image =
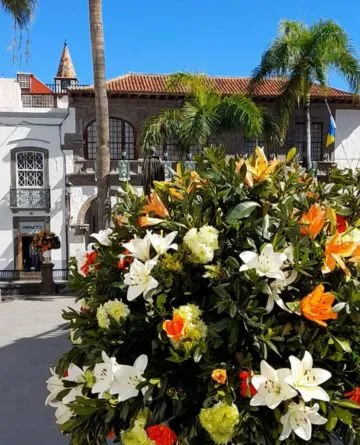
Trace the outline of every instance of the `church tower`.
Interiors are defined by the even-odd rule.
[[[55,84],[56,92],[65,94],[68,87],[77,85],[78,81],[69,50],[65,40],[57,73],[55,77]]]

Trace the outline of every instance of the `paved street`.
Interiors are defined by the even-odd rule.
[[[64,323],[61,317],[61,310],[74,303],[72,298],[49,298],[10,301],[4,303],[0,302],[0,444],[19,445],[66,445],[69,441],[61,436],[53,415],[53,408],[43,406],[47,392],[45,382],[49,375],[49,364],[55,360],[67,347],[67,340],[66,335],[62,328]]]

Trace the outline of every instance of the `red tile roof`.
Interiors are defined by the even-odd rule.
[[[52,90],[34,76],[30,74],[30,84],[29,93],[32,94],[53,94]]]
[[[169,75],[157,74],[134,74],[130,73],[107,81],[107,86],[109,93],[118,94],[142,94],[167,95],[171,94],[182,95],[186,93],[185,88],[180,88],[176,91],[169,91],[166,86]],[[223,94],[245,94],[249,93],[250,77],[209,77],[207,79],[211,85],[215,86],[216,89]],[[253,94],[254,96],[270,98],[280,95],[286,82],[286,78],[274,78],[265,80],[255,88]],[[323,89],[317,85],[313,85],[311,93],[314,98],[321,98],[325,97],[337,99],[350,99],[352,94],[338,89],[332,88]],[[69,89],[69,93],[93,93],[93,86],[85,86],[83,87],[73,87]]]

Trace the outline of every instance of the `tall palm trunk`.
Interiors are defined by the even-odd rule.
[[[104,40],[102,13],[102,0],[89,0],[90,24],[93,64],[94,83],[95,95],[95,104],[97,131],[96,171],[97,185],[97,231],[108,227],[111,206],[110,203],[110,161],[109,138],[109,121],[108,100],[106,88],[105,71]]]
[[[306,139],[306,146],[305,144],[306,152],[306,157],[305,164],[308,171],[312,168],[312,162],[311,141],[311,125],[310,104],[310,97],[308,97],[306,102],[305,105],[305,117]]]

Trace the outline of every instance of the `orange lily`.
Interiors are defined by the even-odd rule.
[[[162,201],[156,192],[152,192],[150,196],[151,197],[147,197],[148,204],[144,205],[142,210],[142,214],[147,214],[151,212],[155,215],[160,217],[165,218],[169,217],[169,213],[167,209]]]
[[[275,160],[268,162],[266,157],[263,151],[260,147],[256,147],[254,154],[246,161],[246,163],[248,170],[251,174],[255,182],[261,183],[269,179],[271,175],[275,169],[281,162],[280,160]]]
[[[357,245],[354,250],[350,259],[349,260],[350,262],[358,264],[359,262],[360,264],[360,245]]]
[[[175,188],[174,187],[170,187],[169,190],[169,195],[178,200],[182,200],[184,199],[184,195],[179,191]]]
[[[327,327],[327,323],[323,320],[337,319],[338,313],[333,311],[332,305],[335,300],[335,296],[329,292],[324,292],[324,286],[320,284],[309,294],[302,299],[300,303],[300,307],[302,315],[308,319],[324,327]]]
[[[325,223],[326,211],[317,204],[314,204],[310,207],[309,211],[303,214],[298,222],[301,224],[300,231],[303,234],[308,234],[311,239],[315,239],[323,227]]]
[[[350,272],[348,268],[347,268],[343,259],[349,257],[353,256],[355,253],[358,254],[358,250],[356,244],[351,241],[343,241],[340,233],[336,232],[334,236],[327,240],[325,248],[325,260],[322,269],[323,274],[329,273],[333,271],[337,264],[347,276],[350,276]]]
[[[149,217],[147,216],[140,216],[137,221],[137,225],[140,227],[147,227],[159,224],[163,222],[163,219]]]
[[[252,176],[250,172],[247,167],[247,171],[244,180],[244,184],[248,186],[248,187],[252,187],[254,183],[253,180]],[[236,167],[234,172],[239,173],[241,169],[244,164],[246,165],[246,163],[244,159],[241,159],[235,163]]]

